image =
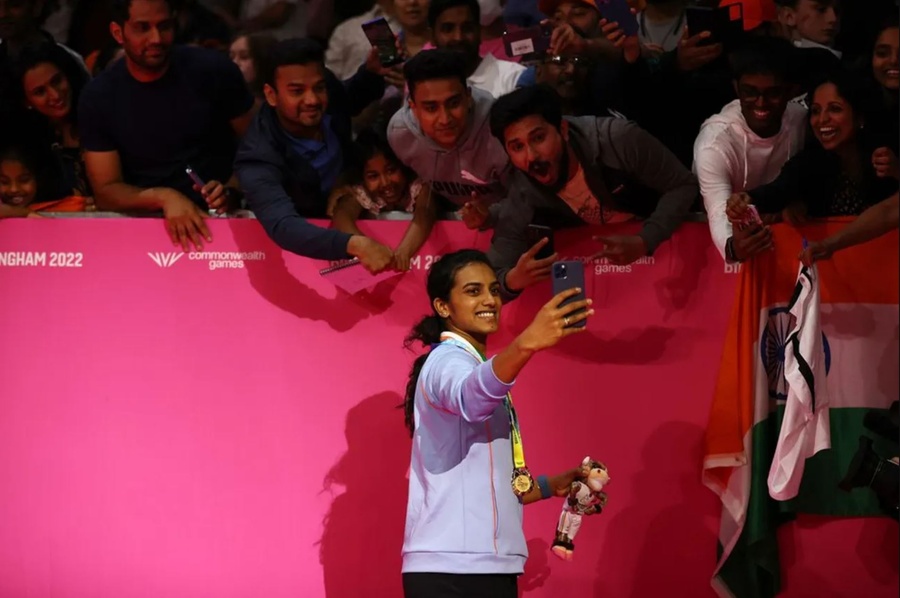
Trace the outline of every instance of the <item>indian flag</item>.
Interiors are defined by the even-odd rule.
[[[787,337],[794,325],[788,308],[796,285],[803,236],[812,241],[828,237],[850,220],[837,219],[796,229],[783,224],[772,227],[776,250],[755,258],[742,266],[705,439],[703,481],[722,501],[718,558],[712,584],[719,595],[740,598],[767,598],[777,595],[781,586],[776,527],[799,513],[842,516],[883,516],[873,492],[865,487],[846,493],[837,487],[858,447],[860,434],[874,438],[876,451],[888,457],[883,439],[865,429],[861,421],[870,408],[887,408],[900,392],[898,368],[898,296],[900,264],[897,232],[836,254],[831,260],[817,263],[821,304],[821,324],[830,409],[831,449],[820,451],[806,463],[798,496],[780,503],[769,497],[767,483],[788,391],[784,373],[784,356]]]

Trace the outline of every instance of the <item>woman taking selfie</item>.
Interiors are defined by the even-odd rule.
[[[517,576],[522,574],[527,553],[522,523],[522,506],[545,498],[567,496],[571,482],[585,476],[580,466],[556,476],[533,478],[528,471],[516,413],[509,393],[519,373],[536,353],[553,346],[567,336],[585,330],[575,326],[593,315],[589,300],[575,301],[561,308],[561,302],[578,294],[578,288],[559,293],[539,311],[530,325],[505,348],[488,360],[486,356],[487,338],[498,330],[502,304],[498,281],[484,253],[474,250],[464,250],[445,255],[431,267],[426,284],[433,313],[420,321],[405,340],[407,346],[418,340],[432,350],[416,359],[406,388],[405,420],[413,436],[407,516],[403,553],[403,581],[405,598],[481,597],[498,598],[517,597]]]

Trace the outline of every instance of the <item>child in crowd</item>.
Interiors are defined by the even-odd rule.
[[[33,216],[38,211],[57,212],[81,212],[89,209],[89,198],[81,196],[71,196],[55,199],[45,190],[54,188],[51,175],[47,175],[47,169],[40,170],[40,158],[24,149],[15,147],[8,147],[0,151],[0,218]]]
[[[430,233],[436,218],[435,202],[431,201],[430,187],[400,162],[385,139],[373,131],[365,130],[359,134],[354,147],[357,153],[353,165],[345,175],[347,184],[336,187],[329,198],[328,215],[332,217],[335,229],[351,234],[361,234],[355,222],[361,217],[377,217],[381,212],[398,211],[412,214],[412,220],[403,239],[395,250],[395,267],[403,272],[409,269],[409,260],[422,246]]]

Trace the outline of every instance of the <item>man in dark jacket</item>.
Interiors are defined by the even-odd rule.
[[[389,248],[369,238],[320,227],[308,222],[305,218],[325,218],[328,195],[351,154],[351,117],[384,94],[384,78],[374,72],[381,69],[373,50],[368,62],[353,78],[342,84],[324,65],[324,50],[310,39],[290,39],[279,42],[273,53],[270,72],[266,73],[264,91],[266,100],[246,134],[236,156],[235,170],[250,207],[271,238],[284,249],[306,257],[333,260],[355,256],[373,273],[391,265],[393,254]]]
[[[548,277],[555,255],[544,259],[534,259],[541,242],[529,249],[526,238],[529,223],[557,229],[587,224],[605,224],[628,221],[636,217],[644,219],[643,229],[637,234],[602,238],[605,248],[598,255],[617,265],[625,265],[649,255],[679,227],[697,196],[698,186],[693,176],[661,142],[625,119],[602,117],[563,117],[560,98],[552,88],[542,85],[520,89],[498,99],[491,108],[491,130],[504,146],[515,169],[510,181],[508,196],[501,204],[499,219],[488,255],[497,273],[504,299],[514,299],[524,288]]]

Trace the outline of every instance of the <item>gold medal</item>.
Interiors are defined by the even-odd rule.
[[[517,497],[522,497],[531,491],[534,486],[534,481],[530,473],[527,468],[518,468],[513,472],[512,483],[513,491]]]

